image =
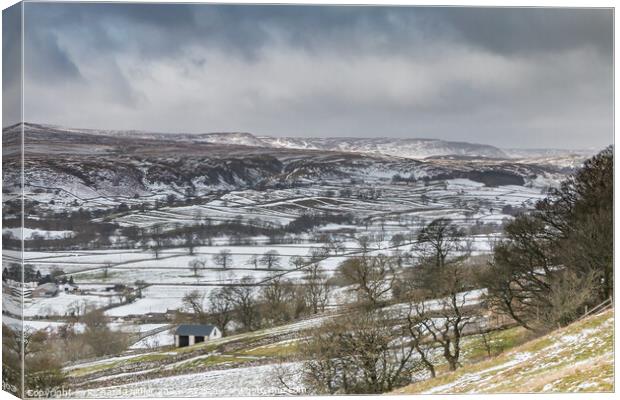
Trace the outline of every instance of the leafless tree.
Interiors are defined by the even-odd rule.
[[[231,263],[232,262],[232,258],[231,251],[227,249],[223,249],[225,250],[221,250],[218,254],[213,255],[213,260],[214,264],[224,269],[227,269]]]
[[[485,320],[477,320],[475,330],[481,340],[488,357],[492,357],[492,345],[491,340],[489,336],[489,331]]]
[[[299,269],[303,266],[304,266],[306,262],[305,261],[303,257],[299,256],[293,256],[295,257],[291,257],[289,262],[295,269]]]
[[[198,245],[197,235],[190,230],[187,230],[184,234],[185,244],[185,246],[188,250],[188,254],[193,256],[195,247]]]
[[[220,328],[223,336],[227,335],[227,326],[233,317],[234,300],[232,291],[230,287],[223,287],[212,291],[211,291],[208,298],[209,302],[209,310],[211,317],[216,325]]]
[[[192,271],[194,276],[197,277],[199,273],[200,270],[205,268],[206,264],[206,260],[205,259],[201,257],[202,258],[197,258],[189,261],[188,265],[189,267]]]
[[[371,312],[353,312],[336,319],[331,319],[313,331],[308,339],[302,343],[301,352],[306,360],[302,366],[304,383],[320,394],[377,394],[390,391],[397,387],[409,383],[414,372],[420,369],[420,365],[414,356],[414,349],[401,339],[405,332],[402,327],[396,326],[381,313]]]
[[[265,317],[271,321],[277,323],[290,320],[294,315],[295,296],[296,294],[294,285],[288,280],[274,275],[267,284],[261,287],[259,296],[261,301],[265,308]]]
[[[108,277],[109,275],[109,270],[112,266],[112,263],[108,261],[107,260],[104,264],[103,268],[102,266],[102,272],[103,278],[105,281]]]
[[[203,324],[208,323],[208,317],[205,311],[205,293],[197,290],[193,290],[185,294],[182,300],[183,306],[194,314],[195,318],[198,322]]]
[[[441,347],[443,356],[447,362],[450,370],[456,370],[459,365],[459,361],[461,354],[461,340],[465,329],[475,319],[475,315],[466,311],[468,293],[459,291],[461,281],[460,272],[461,264],[451,264],[445,267],[450,270],[442,279],[448,280],[443,283],[445,289],[436,292],[444,295],[444,297],[425,300],[426,296],[412,299],[410,306],[410,313],[409,322],[415,322],[417,327],[435,343]]]
[[[418,354],[421,362],[428,371],[433,379],[436,375],[435,367],[432,358],[433,342],[428,339],[428,333],[423,323],[422,322],[427,318],[425,314],[417,312],[414,307],[414,303],[410,303],[405,318],[406,322],[405,327],[410,337],[411,342],[410,344]]]
[[[164,228],[162,224],[157,224],[152,227],[151,233],[151,238],[153,242],[151,246],[151,250],[154,254],[156,259],[158,259],[161,251],[164,246],[166,241],[163,234]]]
[[[272,269],[279,266],[280,265],[279,254],[280,253],[275,250],[270,250],[263,254],[264,255],[260,258],[260,262],[265,268],[269,269]]]
[[[382,254],[375,256],[363,256],[351,258],[343,262],[339,268],[342,275],[346,278],[349,283],[353,285],[360,301],[376,308],[382,305],[386,299],[385,298],[390,292],[394,285],[396,277],[395,270],[395,260]]]
[[[324,311],[329,297],[330,289],[328,284],[326,275],[319,263],[313,263],[305,267],[303,279],[304,289],[304,296],[306,303],[313,314],[316,314]]]
[[[248,260],[246,264],[252,266],[256,269],[258,269],[259,263],[260,263],[259,258],[257,255],[252,255]]]
[[[432,259],[436,267],[440,269],[444,266],[448,257],[452,253],[457,252],[462,248],[465,235],[464,231],[456,226],[450,219],[444,218],[440,218],[432,221],[419,232],[416,247],[423,257]]]
[[[257,304],[255,296],[255,281],[250,275],[242,278],[238,285],[230,287],[230,295],[235,308],[235,310],[239,320],[245,329],[250,331],[255,329],[259,326],[260,320],[260,316],[257,309]]]

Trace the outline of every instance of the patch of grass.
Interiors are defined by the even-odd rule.
[[[249,359],[240,357],[233,355],[213,355],[206,357],[188,361],[178,365],[174,368],[181,370],[190,369],[198,367],[207,367],[221,364],[230,363],[241,363],[249,361]]]
[[[156,353],[154,354],[147,354],[143,356],[140,356],[128,359],[126,363],[128,364],[149,362],[160,361],[162,360],[170,357],[169,355]]]
[[[73,377],[81,377],[103,371],[115,368],[122,365],[127,365],[150,362],[163,360],[169,357],[169,355],[156,353],[154,354],[147,354],[122,360],[112,361],[112,362],[96,364],[88,367],[78,368],[68,371],[66,375]]]
[[[257,347],[241,351],[236,352],[236,354],[247,355],[251,356],[264,357],[286,357],[295,354],[298,350],[297,343],[293,342],[287,342],[285,343],[278,343],[267,345]]]
[[[114,361],[114,362],[98,364],[86,367],[73,369],[67,372],[67,376],[74,377],[81,377],[116,367],[121,361]]]
[[[613,362],[606,362],[600,363],[596,362],[584,367],[572,368],[572,371],[549,383],[540,388],[542,390],[546,388],[547,391],[562,392],[612,392],[614,389],[614,373]]]
[[[174,352],[178,354],[182,354],[194,352],[199,352],[201,353],[206,352],[210,352],[215,350],[220,346],[217,344],[204,342],[180,348],[174,348]]]
[[[496,356],[504,352],[524,343],[528,340],[529,334],[523,327],[514,327],[508,329],[490,332],[487,336],[490,346],[491,352],[491,356]],[[463,339],[463,351],[462,356],[464,362],[472,362],[482,360],[489,357],[481,335],[475,335]]]

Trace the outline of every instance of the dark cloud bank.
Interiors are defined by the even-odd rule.
[[[186,132],[247,131],[258,134],[292,136],[364,136],[428,137],[488,143],[504,147],[599,147],[612,143],[613,121],[613,13],[605,9],[520,9],[300,6],[232,6],[164,4],[25,4],[26,120],[82,127]]]

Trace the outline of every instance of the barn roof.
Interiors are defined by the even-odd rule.
[[[209,336],[216,327],[212,325],[202,325],[180,324],[175,331],[175,335],[188,336]]]

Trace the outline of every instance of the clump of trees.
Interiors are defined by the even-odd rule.
[[[353,215],[348,213],[344,214],[330,213],[307,213],[301,215],[289,223],[285,228],[288,233],[299,233],[308,231],[315,227],[331,223],[338,224],[345,224],[352,223],[354,219]]]
[[[479,306],[468,304],[469,292],[476,284],[471,264],[466,262],[471,254],[470,246],[462,229],[448,219],[441,218],[431,222],[419,231],[414,249],[420,256],[414,268],[402,269],[397,256],[371,255],[370,250],[374,247],[371,238],[360,238],[361,255],[343,262],[338,269],[339,279],[357,293],[358,305],[341,317],[331,319],[320,327],[304,342],[303,353],[305,360],[303,374],[307,384],[319,393],[381,393],[411,382],[413,372],[427,371],[430,376],[436,376],[437,357],[442,357],[451,371],[459,368],[462,351],[462,339],[467,328],[479,320]],[[385,308],[396,297],[404,305],[393,308]],[[397,238],[397,246],[404,240]]]
[[[219,288],[211,291],[207,297],[204,291],[195,290],[188,292],[183,298],[183,313],[179,314],[179,319],[202,323],[214,323],[226,334],[228,324],[234,320],[237,331],[251,331],[264,327],[272,326],[293,320],[306,315],[310,315],[325,311],[330,293],[330,285],[325,272],[319,265],[317,261],[304,266],[303,277],[299,282],[294,282],[281,276],[277,272],[273,272],[269,280],[259,285],[251,276],[244,277],[235,284]]]
[[[107,355],[118,354],[126,350],[130,342],[130,334],[111,330],[108,325],[108,321],[102,310],[90,310],[80,317],[71,319],[57,329],[52,331],[27,328],[23,330],[4,324],[2,328],[3,339],[2,344],[3,380],[4,388],[17,395],[21,395],[21,374],[23,373],[25,391],[39,391],[52,397],[55,391],[61,389],[67,378],[63,370],[63,365],[67,362],[92,357],[98,357]],[[78,322],[83,323],[85,327],[83,332],[77,333],[74,326]],[[22,350],[23,352],[23,372],[22,369]]]
[[[9,390],[16,395],[22,395],[21,377],[23,372],[24,386],[26,393],[30,391],[40,391],[45,394],[62,387],[67,378],[62,370],[62,359],[58,357],[50,349],[50,341],[53,335],[43,330],[30,330],[18,331],[4,324],[3,325],[3,388]],[[23,347],[23,371],[22,370],[22,345]]]
[[[127,349],[129,342],[129,337],[121,332],[116,331],[112,331],[108,325],[108,321],[102,309],[97,309],[89,312],[84,315],[81,320],[85,326],[85,330],[80,336],[84,344],[89,347],[93,355],[98,357],[113,354],[117,354]]]
[[[415,356],[414,350],[403,338],[406,334],[402,327],[394,328],[393,323],[384,313],[360,311],[347,314],[337,319],[331,319],[311,333],[311,339],[305,341],[301,347],[301,352],[304,358],[303,377],[306,385],[318,393],[327,394],[380,394],[411,382],[413,373],[421,369],[421,364]]]
[[[537,203],[535,212],[518,216],[505,227],[506,239],[495,245],[493,261],[481,276],[482,285],[489,288],[489,301],[500,311],[507,314],[525,328],[533,330],[546,330],[570,323],[583,313],[587,307],[592,307],[611,297],[613,293],[613,149],[609,147],[586,162],[581,169],[565,181],[544,200]]]

